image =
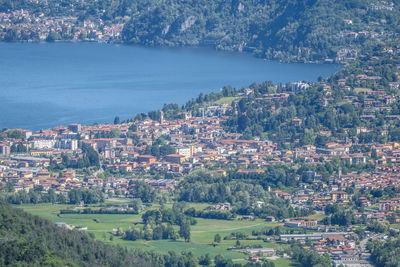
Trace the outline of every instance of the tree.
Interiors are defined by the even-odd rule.
[[[115,124],[120,124],[120,117],[118,116],[116,116],[114,120],[114,124],[117,125]]]
[[[131,203],[128,205],[132,207],[135,212],[139,213],[141,211],[143,204],[140,198],[137,198],[133,199]]]
[[[156,196],[156,191],[148,184],[142,181],[139,181],[136,185],[136,197],[141,199],[142,201],[146,203],[150,203],[153,202]]]
[[[11,182],[7,182],[6,185],[5,189],[6,191],[6,192],[10,193],[15,191],[15,189],[12,183]]]
[[[231,266],[233,265],[232,260],[228,260],[226,259],[221,255],[216,255],[214,259],[215,266],[218,267],[224,267]]]
[[[236,240],[236,246],[235,244],[236,248],[239,248],[241,245],[240,240]]]
[[[93,204],[100,203],[104,202],[104,196],[102,192],[99,188],[94,188],[88,189],[80,188],[78,189],[73,189],[68,192],[68,196],[70,204],[77,204],[81,202],[82,200],[86,204]]]
[[[57,199],[57,196],[54,190],[54,188],[53,190],[52,188],[48,190],[48,194],[49,202],[51,203],[55,203]]]
[[[84,154],[84,158],[87,158],[87,162],[85,163],[85,167],[93,166],[100,167],[100,161],[98,153],[90,146],[84,146],[82,147],[82,151]]]
[[[218,234],[217,233],[214,237],[214,242],[219,243],[221,242],[221,236]]]
[[[67,201],[64,195],[64,194],[61,193],[57,195],[57,203],[62,204],[68,203],[67,202]]]
[[[183,222],[185,223],[182,223],[179,230],[179,234],[186,242],[190,242],[190,226],[188,222]]]
[[[7,136],[10,138],[19,139],[23,139],[25,138],[24,134],[20,131],[15,130],[11,130],[7,132]]]
[[[211,259],[209,254],[207,253],[206,255],[202,256],[199,257],[199,265],[203,266],[207,266],[211,265]]]
[[[48,35],[46,39],[47,42],[53,42],[61,39],[61,37],[57,32],[51,31]]]
[[[159,225],[160,226],[156,226],[153,230],[153,240],[159,240],[163,238],[163,228]]]

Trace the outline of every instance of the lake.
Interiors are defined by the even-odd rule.
[[[327,77],[339,70],[338,65],[288,64],[262,60],[247,54],[221,52],[205,49],[174,49],[150,48],[92,43],[0,43],[0,128],[24,128],[36,130],[75,122],[85,124],[111,122],[117,115],[124,119],[132,118],[136,113],[145,112],[161,108],[165,103],[175,103],[182,104],[202,93],[218,92],[221,87],[228,85],[238,88],[257,82],[269,80],[282,83],[294,81],[316,81],[319,76]]]

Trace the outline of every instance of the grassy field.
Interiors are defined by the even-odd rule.
[[[231,221],[196,218],[197,224],[191,227],[191,242],[187,243],[180,240],[176,241],[167,240],[145,241],[147,240],[129,241],[123,240],[118,237],[112,237],[111,231],[119,227],[125,230],[134,224],[141,222],[141,215],[94,214],[59,214],[60,209],[70,209],[76,206],[70,205],[37,204],[39,205],[23,205],[17,206],[32,214],[40,216],[55,222],[63,222],[75,226],[84,226],[88,227],[87,232],[94,234],[95,238],[104,242],[109,243],[118,244],[130,248],[139,248],[145,250],[152,250],[164,253],[171,251],[191,251],[196,257],[209,253],[211,257],[221,254],[225,257],[238,261],[247,259],[248,255],[238,252],[231,251],[226,249],[235,246],[236,240],[223,240],[215,246],[212,245],[214,239],[214,235],[218,233],[223,238],[233,232],[244,232],[250,234],[254,230],[260,230],[266,227],[275,227],[279,223],[269,222],[259,219],[253,221],[235,220]],[[266,243],[262,240],[242,240],[240,245],[259,245],[273,248],[280,245],[273,243]],[[276,266],[283,267],[290,266],[291,261],[286,259],[279,259],[274,261]],[[196,208],[205,207],[205,204],[194,204]],[[158,204],[152,207],[157,208]]]
[[[366,92],[370,92],[373,90],[369,88],[354,88],[354,91],[357,93]]]
[[[220,99],[215,102],[217,104],[226,104],[231,105],[233,101],[240,99],[242,97],[224,97]]]
[[[284,258],[282,258],[272,261],[275,263],[275,267],[283,267],[292,266],[296,266],[294,262],[292,260]]]

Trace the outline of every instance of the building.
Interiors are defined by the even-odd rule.
[[[35,149],[47,149],[54,148],[55,144],[56,144],[56,140],[39,139],[37,140],[33,140],[32,143],[32,148]]]
[[[153,187],[163,191],[174,190],[176,182],[176,180],[172,179],[163,179],[159,180],[155,180],[147,182]]]
[[[335,202],[337,201],[341,201],[348,200],[348,194],[346,192],[342,191],[332,191],[331,193],[330,191],[331,200]]]
[[[261,256],[268,257],[273,256],[275,254],[275,250],[271,248],[254,248],[250,249],[246,249],[248,250],[246,252],[250,254],[263,255]]]
[[[265,220],[269,222],[274,222],[275,221],[275,217],[273,216],[267,216]]]
[[[6,143],[0,143],[0,156],[6,156],[10,155],[11,150],[9,145]]]
[[[329,237],[340,236],[346,236],[351,234],[352,233],[340,232],[323,232],[325,233],[320,232],[322,233],[303,234],[286,234],[280,235],[280,240],[284,241],[293,240],[308,240],[306,239],[315,240],[319,240],[324,238],[325,239]]]
[[[188,159],[192,157],[197,153],[202,151],[201,147],[197,148],[195,146],[191,145],[190,146],[178,147],[176,150],[177,154],[184,156],[187,160]]]
[[[400,198],[392,198],[394,199],[384,200],[380,200],[379,203],[379,210],[382,211],[400,211]]]
[[[230,203],[219,203],[214,205],[214,209],[219,210],[231,210],[231,206]]]
[[[309,228],[317,225],[317,221],[310,221],[298,220],[295,220],[291,221],[287,221],[285,222],[285,226],[295,228]]]
[[[177,154],[169,154],[171,155],[167,155],[165,159],[166,159],[167,163],[168,162],[174,163],[181,164],[185,161],[185,156]]]
[[[70,139],[64,139],[56,141],[56,142],[54,147],[58,149],[67,149],[72,150],[74,151],[78,149],[78,140]]]
[[[140,163],[146,163],[151,164],[156,162],[156,158],[154,156],[148,155],[141,155],[137,157],[137,161]]]
[[[259,256],[255,254],[250,254],[249,257],[249,261],[252,262],[259,262],[260,260]]]
[[[292,118],[292,125],[296,127],[301,127],[302,123],[302,119],[298,118],[294,118],[293,120]]]
[[[116,146],[116,142],[118,142],[114,139],[108,138],[103,138],[101,139],[94,139],[92,140],[96,143],[98,151],[103,151],[107,148],[115,148]]]
[[[305,90],[306,90],[311,86],[307,83],[301,82],[294,82],[291,84],[292,90],[292,91]]]
[[[82,129],[81,125],[79,124],[70,124],[68,127],[69,130],[75,133],[80,133]]]

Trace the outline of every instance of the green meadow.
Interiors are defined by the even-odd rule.
[[[141,223],[141,214],[137,215],[101,214],[59,214],[60,209],[72,209],[77,205],[64,205],[38,204],[36,205],[20,205],[16,206],[32,214],[40,216],[54,222],[63,222],[75,226],[84,226],[88,228],[87,232],[93,234],[95,238],[104,242],[116,244],[129,248],[137,248],[164,253],[171,251],[181,252],[182,251],[190,251],[197,257],[208,253],[212,257],[220,254],[227,258],[237,261],[244,261],[249,257],[246,254],[229,250],[227,249],[235,246],[237,240],[224,240],[224,236],[228,236],[233,232],[242,232],[250,234],[254,230],[260,230],[265,228],[278,226],[280,224],[273,222],[269,222],[259,219],[253,221],[237,220],[231,220],[233,221],[196,218],[198,224],[191,226],[191,242],[187,243],[181,240],[174,241],[170,240],[162,240],[148,241],[144,240],[128,241],[111,235],[111,231],[118,228],[127,229],[135,224]],[[259,245],[272,248],[283,246],[275,243],[267,243],[262,240],[240,240],[241,246],[248,246]],[[287,259],[279,259],[274,261],[276,265],[280,267],[289,266],[292,262]],[[222,239],[220,243],[213,245],[214,237],[217,233],[221,235]],[[204,207],[207,205],[201,204],[192,204],[189,206]],[[158,208],[155,204],[152,208]]]
[[[231,105],[233,101],[241,99],[241,97],[224,97],[214,102],[217,104],[226,104]]]

